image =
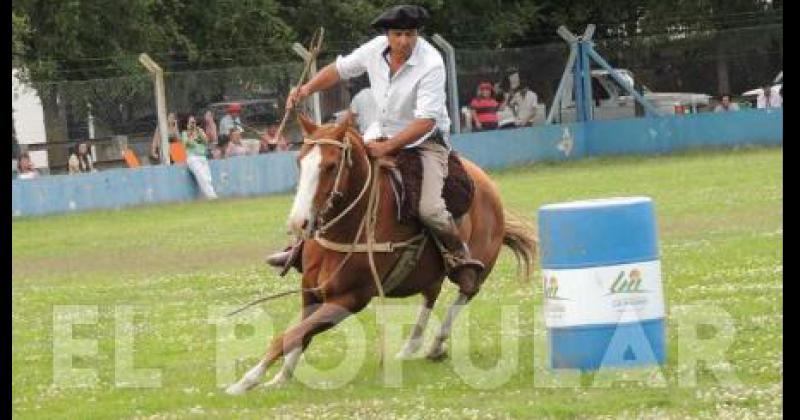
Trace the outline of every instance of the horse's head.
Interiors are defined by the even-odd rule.
[[[327,124],[319,126],[303,115],[297,117],[304,137],[304,143],[297,158],[300,171],[300,178],[288,222],[289,230],[297,235],[311,223],[315,223],[319,218],[324,218],[327,212],[341,204],[342,200],[348,197],[354,188],[351,185],[355,168],[361,168],[366,155],[362,139],[352,127],[352,119],[349,114],[342,124]],[[361,183],[355,188],[362,188]]]

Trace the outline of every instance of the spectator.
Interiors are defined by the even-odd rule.
[[[479,95],[471,101],[470,105],[473,123],[476,131],[493,130],[498,127],[498,115],[497,113],[499,105],[492,95],[493,88],[491,82],[482,82],[479,86]]]
[[[766,108],[778,108],[782,107],[782,99],[781,95],[776,93],[772,88],[771,84],[765,84],[762,89],[757,98],[757,108],[761,109]]]
[[[730,112],[739,110],[738,104],[731,102],[730,95],[726,94],[722,94],[720,98],[720,102],[715,108],[714,112]]]
[[[159,129],[156,127],[151,143],[150,156],[152,163],[158,163],[160,160],[160,156],[161,138]],[[170,112],[167,116],[168,140],[171,142],[177,141],[179,138],[176,113]]]
[[[39,177],[39,173],[35,168],[32,162],[30,157],[27,152],[22,152],[24,153],[20,153],[17,163],[18,177],[20,179],[34,179]]]
[[[536,117],[538,101],[538,97],[528,86],[521,83],[519,73],[515,71],[508,76],[509,88],[504,98],[504,101],[500,108],[501,109],[500,122],[501,127],[506,126],[522,127],[532,125]]]
[[[180,118],[178,124],[181,140],[186,148],[187,154],[187,165],[195,178],[201,191],[207,199],[212,200],[217,198],[212,183],[212,178],[206,154],[206,150],[207,139],[205,134],[202,129],[197,126],[196,120],[193,115],[187,115]]]
[[[368,127],[377,121],[379,117],[378,112],[379,108],[375,100],[370,87],[366,87],[361,90],[351,99],[350,110],[355,116],[359,132],[363,134],[367,131]]]
[[[229,132],[229,140],[226,148],[225,155],[227,157],[244,156],[248,154],[248,150],[246,146],[242,143],[241,138],[241,130],[234,128]]]
[[[241,106],[239,103],[231,103],[226,110],[226,115],[221,118],[218,129],[219,134],[218,145],[224,149],[227,147],[228,139],[229,134],[233,128],[237,128],[239,131],[243,131],[243,125],[240,118]]]
[[[267,129],[267,131],[262,137],[259,153],[266,153],[274,151],[285,151],[289,150],[289,143],[285,136],[281,133],[280,137],[276,138],[278,126],[277,124],[270,124]]]
[[[88,142],[78,142],[76,145],[68,161],[68,166],[69,174],[85,173],[90,172],[95,172]]]
[[[208,140],[208,156],[213,157],[213,151],[217,148],[218,140],[218,132],[216,123],[214,119],[213,112],[209,110],[207,110],[204,115],[203,123],[202,124],[202,128],[205,133]]]

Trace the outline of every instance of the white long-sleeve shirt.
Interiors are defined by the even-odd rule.
[[[359,131],[363,134],[367,131],[368,127],[379,120],[379,110],[375,101],[374,97],[370,88],[364,88],[355,95],[352,100],[350,106],[351,111],[356,114]]]
[[[341,79],[349,79],[367,73],[378,111],[378,120],[370,128],[365,138],[371,139],[383,136],[390,137],[401,131],[417,118],[428,118],[436,120],[434,129],[406,148],[416,147],[425,140],[438,128],[445,138],[449,138],[450,122],[446,106],[446,74],[443,60],[439,52],[423,38],[418,38],[414,50],[402,67],[391,78],[388,60],[388,38],[381,34],[346,56],[339,56],[336,61],[336,69]]]

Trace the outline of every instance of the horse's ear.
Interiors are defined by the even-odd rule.
[[[302,132],[304,136],[308,136],[317,130],[318,126],[310,119],[305,115],[301,113],[298,113],[298,122],[300,126]]]

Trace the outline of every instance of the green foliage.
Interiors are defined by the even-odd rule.
[[[18,0],[12,6],[12,55],[28,68],[34,80],[81,79],[133,74],[142,71],[134,57],[145,51],[171,70],[256,66],[297,59],[288,48],[292,42],[307,43],[318,26],[326,27],[326,51],[331,54],[349,50],[375,33],[368,25],[386,7],[401,2],[388,0],[345,0],[339,1],[309,0],[135,0],[120,2],[113,0],[51,1],[41,0]],[[431,20],[426,29],[427,34],[440,33],[458,47],[485,48],[525,46],[545,40],[558,41],[554,30],[562,24],[574,31],[582,31],[587,23],[598,23],[597,39],[628,37],[640,34],[663,33],[677,28],[709,30],[770,22],[780,17],[780,5],[757,0],[656,1],[652,0],[578,0],[567,2],[552,0],[497,0],[489,2],[474,0],[423,0],[416,2],[430,10]]]

